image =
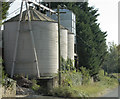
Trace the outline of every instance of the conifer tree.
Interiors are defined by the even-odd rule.
[[[105,37],[107,36],[106,33],[101,30],[99,26],[100,25],[97,21],[97,17],[100,15],[97,12],[99,11],[93,7],[89,7],[87,2],[77,2],[65,3],[61,2],[59,3],[51,3],[51,7],[53,8],[57,8],[57,5],[66,5],[68,9],[73,11],[75,13],[76,17],[76,23],[77,45],[77,52],[79,60],[79,69],[82,66],[87,68],[90,72],[90,75],[93,76],[97,74],[99,70],[102,66],[105,56],[107,52],[106,40]]]
[[[1,4],[0,9],[1,18],[4,19],[6,18],[8,9],[9,9],[10,3],[8,2],[0,2],[0,6]]]

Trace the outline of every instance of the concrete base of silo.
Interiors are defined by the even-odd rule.
[[[56,76],[52,77],[42,77],[38,79],[37,80],[39,85],[43,88],[44,88],[49,91],[50,90],[56,87],[58,87],[58,77]]]
[[[56,73],[40,73],[40,76],[43,77],[52,77],[58,74]]]

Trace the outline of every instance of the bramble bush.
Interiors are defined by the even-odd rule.
[[[82,83],[83,85],[88,84],[90,83],[90,79],[89,70],[88,71],[85,67],[81,67],[80,70],[81,70],[82,78]]]
[[[34,90],[36,92],[40,89],[40,85],[37,84],[37,80],[33,79],[31,80],[32,82],[32,88],[31,86],[32,90]]]

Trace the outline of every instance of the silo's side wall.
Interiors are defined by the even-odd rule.
[[[3,38],[4,46],[3,44],[4,50],[4,59],[3,57],[4,61],[5,67],[8,74],[12,73],[11,72],[12,63],[13,59],[13,55],[14,51],[15,41],[17,30],[18,26],[17,28],[17,23],[16,22],[12,22],[12,23],[9,22],[4,24],[4,29],[5,29],[3,34]]]
[[[32,21],[32,30],[34,35],[35,43],[38,59],[39,69],[42,76],[47,76],[54,73],[57,73],[58,69],[58,36],[57,23],[48,22],[38,21]],[[27,22],[22,22],[21,27],[19,38],[17,54],[17,56],[15,64],[14,74],[18,74],[33,75],[37,75],[37,71],[36,66],[34,54],[32,44],[29,27]],[[15,43],[17,30],[18,28],[18,22],[8,22],[6,23],[5,24],[4,39],[4,58],[6,69],[9,74],[11,73],[11,70],[13,58]]]
[[[29,31],[28,24],[27,22],[22,22],[21,25],[19,37],[18,43],[18,47],[16,61],[15,63],[14,74],[21,74],[30,75],[34,74],[35,75],[37,74],[35,66],[36,66],[34,60],[35,60],[33,52],[32,44],[30,35]],[[18,31],[18,22],[8,22],[6,23],[5,24],[5,29],[3,34],[4,40],[4,60],[6,69],[9,74],[11,74],[12,65],[14,52],[16,39],[16,35]]]
[[[34,34],[35,40],[37,51],[39,66],[40,72],[42,77],[43,76],[47,76],[53,73],[57,73],[58,71],[58,27],[57,23],[45,22],[34,21],[33,23],[32,21],[32,29],[34,30]]]
[[[72,60],[73,62],[73,67],[74,65],[74,34],[69,32],[68,35],[68,58]]]
[[[60,32],[60,52],[62,57],[66,60],[67,60],[67,53],[68,41],[67,43],[68,37],[68,30],[64,29],[61,29]]]
[[[3,50],[2,43],[2,32],[4,31],[0,30],[0,57],[2,57],[2,48]]]

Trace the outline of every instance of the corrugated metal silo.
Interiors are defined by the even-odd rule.
[[[74,33],[68,32],[68,58],[72,60],[73,62],[73,67],[74,65]]]
[[[68,48],[67,46],[68,50],[67,48],[67,54],[69,55],[67,55],[69,59],[73,60],[73,66],[74,64],[74,44],[76,44],[76,15],[71,11],[67,9],[60,9],[60,12],[67,12],[65,13],[60,13],[60,24],[66,28],[67,28],[69,33],[68,34],[68,38],[67,36],[68,40]],[[57,15],[53,14],[51,15],[48,11],[47,15],[53,19],[56,20],[58,20],[57,17],[58,19]],[[57,11],[57,9],[53,9],[56,11]]]
[[[66,60],[67,60],[67,54],[68,40],[68,30],[61,26],[60,31],[60,52],[62,57]]]
[[[75,39],[74,37],[75,42],[74,43],[76,42],[76,15],[71,11],[67,9],[60,9],[60,12],[67,12],[65,13],[60,13],[60,24],[66,28],[71,32],[74,33]],[[55,20],[59,20],[56,18],[58,18],[56,14],[52,14],[52,15],[48,12],[47,11],[47,15],[53,19]],[[57,9],[53,9],[56,11],[57,11]]]
[[[0,30],[0,59],[2,56],[2,32],[4,31]]]
[[[33,34],[34,36],[36,49],[38,60],[40,75],[41,76],[48,76],[53,75],[53,74],[58,72],[58,26],[57,22],[56,22],[48,17],[47,17],[34,9],[32,9],[30,10],[31,18],[31,22]],[[20,33],[18,43],[17,58],[15,63],[14,74],[18,74],[33,75],[37,75],[37,72],[34,53],[32,45],[32,41],[30,35],[30,31],[28,25],[28,21],[22,21],[21,24]],[[5,28],[3,36],[4,38],[4,60],[7,73],[11,74],[11,70],[12,66],[15,43],[16,39],[16,34],[18,27],[18,25],[19,15],[5,22]],[[27,11],[23,12],[23,16],[22,20],[28,20],[27,13],[26,15]]]

